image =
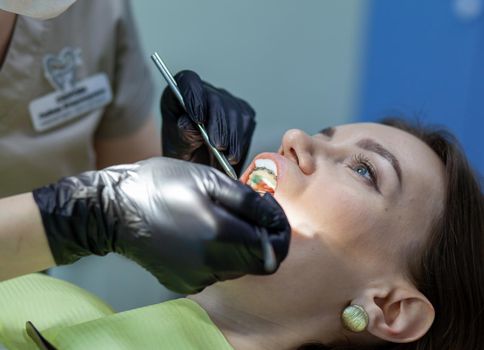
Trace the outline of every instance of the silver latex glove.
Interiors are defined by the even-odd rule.
[[[88,254],[104,255],[110,252],[119,253],[135,261],[152,273],[165,286],[179,293],[194,293],[217,281],[239,277],[245,274],[265,274],[261,242],[261,231],[265,230],[275,251],[278,266],[287,255],[290,238],[290,227],[283,211],[271,196],[262,197],[246,186],[229,178],[215,169],[205,166],[167,158],[154,158],[131,165],[121,165],[64,178],[57,183],[35,190],[34,197],[40,211],[50,247],[57,264],[68,264]]]

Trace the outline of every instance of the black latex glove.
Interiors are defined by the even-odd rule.
[[[89,254],[104,255],[112,251],[121,254],[135,261],[152,273],[166,287],[180,293],[194,293],[217,281],[239,277],[245,274],[264,274],[260,231],[265,230],[274,249],[278,266],[287,255],[290,238],[290,228],[283,211],[271,196],[261,197],[248,187],[209,167],[166,158],[153,158],[136,164],[116,166],[71,177],[67,177],[54,184],[34,190],[33,194],[40,211],[50,248],[57,264],[67,264]]]
[[[243,100],[235,97],[225,90],[217,88],[201,80],[199,76],[194,72],[186,70],[175,75],[175,79],[185,102],[188,113],[184,110],[172,91],[167,87],[162,94],[160,106],[162,115],[162,138],[163,156],[187,160],[220,168],[218,163],[205,146],[201,135],[193,122],[198,122],[204,124],[210,139],[216,148],[224,153],[239,175],[246,158],[255,127],[255,112],[249,104]]]

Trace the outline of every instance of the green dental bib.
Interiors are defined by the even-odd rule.
[[[86,291],[66,282],[42,275],[33,274],[0,283],[0,343],[9,349],[39,349],[25,332],[25,323],[30,320],[44,337],[60,350],[69,349],[124,349],[208,349],[233,350],[218,328],[214,325],[204,310],[193,301],[183,298],[120,313],[115,314],[110,307]]]

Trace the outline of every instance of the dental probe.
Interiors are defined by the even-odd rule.
[[[199,130],[205,143],[229,177],[235,180],[238,180],[236,173],[223,154],[213,146],[202,123],[196,123]],[[174,93],[180,103],[186,111],[186,106],[177,84],[174,78],[157,52],[156,52],[151,55],[152,60]],[[262,247],[264,259],[264,268],[266,272],[271,273],[275,271],[277,267],[277,264],[274,250],[270,242],[266,231],[263,230],[258,231],[261,236]]]
[[[225,157],[211,142],[207,133],[202,123],[196,123],[199,130],[205,143],[211,152],[217,160],[227,175],[233,179],[238,180],[237,176],[234,170]],[[174,93],[180,103],[186,111],[186,106],[177,84],[173,77],[157,52],[156,52],[150,56],[153,61]]]

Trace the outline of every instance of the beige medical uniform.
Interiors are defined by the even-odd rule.
[[[53,182],[63,176],[74,174],[95,168],[94,138],[106,138],[121,137],[132,132],[144,123],[152,106],[152,84],[146,62],[146,54],[140,50],[128,0],[79,0],[68,11],[56,18],[44,21],[18,16],[12,39],[0,73],[0,197],[29,191],[36,187]],[[40,132],[34,129],[29,110],[29,102],[56,91],[47,78],[43,60],[48,55],[55,56],[58,69],[75,69],[76,80],[80,81],[99,73],[107,74],[113,96],[112,102],[106,106],[80,115],[53,128]],[[64,55],[66,49],[78,53],[79,59],[76,65]]]
[[[79,0],[67,11],[58,17],[45,21],[18,16],[9,48],[0,72],[0,197],[28,191],[39,186],[53,182],[64,176],[95,169],[94,138],[117,138],[129,134],[144,123],[150,114],[153,98],[147,55],[140,49],[128,0]],[[117,309],[124,309],[159,301],[163,290],[153,277],[133,263],[117,255],[106,257],[88,257],[70,266],[53,269],[50,273],[75,283],[95,293],[109,302]],[[106,74],[113,97],[111,104],[92,110],[44,131],[35,131],[29,108],[30,103],[57,90],[47,78],[49,73],[44,66],[44,58],[53,56],[57,70],[75,71],[76,81],[80,82],[98,74]],[[68,59],[66,52],[75,52],[78,56],[76,62]]]

